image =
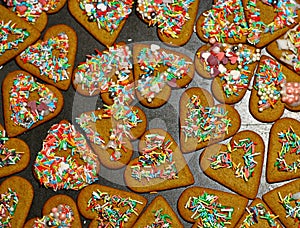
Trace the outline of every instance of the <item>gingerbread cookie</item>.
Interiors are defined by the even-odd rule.
[[[8,0],[4,0],[12,12],[25,21],[31,24],[37,29],[42,32],[46,26],[48,21],[48,17],[47,14],[53,14],[61,10],[65,4],[67,0],[51,0],[43,1],[45,0],[31,1],[24,1]]]
[[[198,49],[194,62],[196,70],[200,76],[210,79],[211,78],[213,79],[212,86],[212,92],[215,98],[219,101],[228,104],[233,104],[239,102],[244,97],[249,85],[260,57],[260,50],[246,44],[234,44],[220,43],[216,42],[216,43],[204,45]]]
[[[113,169],[118,169],[129,163],[133,153],[133,148],[130,141],[139,138],[145,132],[147,125],[147,119],[145,113],[140,108],[127,106],[121,104],[119,105],[115,104],[104,109],[83,113],[76,119],[76,122],[86,134],[86,135],[90,142],[93,149],[98,156],[101,163],[108,168]]]
[[[77,201],[78,208],[81,214],[86,218],[92,220],[89,226],[90,228],[105,227],[121,227],[128,228],[132,227],[135,222],[140,215],[147,203],[147,199],[137,194],[101,185],[97,184],[93,184],[85,188],[80,192],[78,196]]]
[[[283,113],[285,108],[291,111],[300,111],[299,94],[300,78],[297,74],[278,62],[271,58],[267,56],[262,56],[257,70],[256,71],[249,103],[249,109],[254,118],[260,121],[265,122],[271,122],[275,121],[281,117]]]
[[[136,9],[139,17],[146,23],[150,26],[157,26],[157,33],[159,38],[164,42],[173,46],[181,46],[187,43],[191,37],[193,33],[193,29],[197,14],[199,4],[199,0],[187,0],[183,1],[173,0],[149,0],[145,1],[138,1]]]
[[[188,85],[192,80],[194,76],[194,67],[191,59],[187,56],[183,54],[162,48],[158,45],[154,44],[149,45],[147,44],[135,44],[133,48],[134,76],[136,87],[136,95],[141,104],[150,108],[158,108],[165,104],[169,99],[172,88],[182,88]]]
[[[270,131],[269,138],[269,143],[267,165],[266,173],[267,181],[272,183],[277,182],[294,179],[300,177],[299,169],[300,165],[299,158],[299,151],[298,151],[300,140],[300,127],[300,122],[295,119],[289,118],[283,118],[276,121],[273,125]]]
[[[185,91],[180,98],[180,143],[182,152],[185,153],[195,151],[228,138],[234,135],[239,130],[241,121],[239,113],[232,106],[225,104],[214,105],[214,101],[212,95],[206,90],[198,87],[194,87]]]
[[[63,90],[67,90],[70,86],[72,74],[73,69],[76,55],[77,47],[77,36],[75,31],[70,27],[66,25],[62,24],[58,24],[51,27],[47,30],[43,38],[43,41],[39,41],[25,49],[16,59],[16,61],[19,66],[42,80]]]
[[[140,140],[139,147],[140,156],[132,160],[127,166],[124,173],[124,179],[127,187],[136,192],[148,192],[166,190],[190,185],[194,183],[194,178],[182,154],[178,145],[168,132],[161,129],[150,129],[144,133]]]
[[[254,199],[257,195],[260,183],[264,157],[264,152],[265,148],[263,139],[259,135],[252,131],[247,130],[239,132],[235,135],[233,137],[227,145],[223,144],[217,144],[207,147],[201,155],[200,158],[200,167],[206,175],[216,181],[241,195],[247,198]]]
[[[257,47],[263,47],[283,34],[296,24],[299,20],[300,10],[299,12],[300,4],[299,6],[300,1],[296,0],[283,0],[279,1],[269,0],[242,0],[244,5],[245,15],[249,26],[248,30],[247,41],[251,44]]]
[[[120,0],[116,1],[108,0],[104,1],[82,0],[68,0],[68,6],[69,10],[72,15],[85,29],[95,37],[98,41],[107,46],[110,46],[114,44],[121,31],[125,24],[127,19],[132,12],[133,0]]]
[[[268,206],[259,198],[255,198],[252,202],[246,209],[243,215],[237,224],[236,227],[242,228],[257,227],[264,227],[269,228],[267,227],[281,228],[282,226],[278,219],[278,218],[279,217],[272,213],[272,212]]]
[[[53,196],[47,200],[43,207],[42,211],[43,217],[41,218],[33,218],[27,221],[23,228],[35,228],[58,227],[75,227],[82,228],[81,224],[80,217],[76,204],[72,198],[66,195],[59,194],[54,196]]]
[[[178,217],[166,200],[165,198],[161,196],[157,196],[151,203],[139,218],[135,224],[134,224],[133,228],[143,228],[148,227],[146,228],[159,227],[175,227],[182,228],[184,227],[182,223],[180,221]]]
[[[300,221],[300,215],[299,211],[300,199],[299,193],[300,185],[300,180],[295,180],[297,181],[290,182],[280,187],[278,187],[263,195],[263,199],[269,207],[278,217],[282,224],[286,227],[298,227],[300,224],[299,219]]]
[[[75,129],[75,127],[66,120],[62,120],[59,124],[55,124],[48,130],[48,134],[43,142],[42,150],[38,152],[33,167],[34,174],[40,184],[48,188],[52,188],[54,191],[62,189],[66,189],[79,190],[88,185],[98,180],[98,174],[100,169],[100,165],[96,154],[92,151],[83,135]]]
[[[206,42],[213,42],[217,41],[223,43],[245,43],[247,38],[248,30],[248,24],[246,20],[245,15],[244,9],[242,4],[242,0],[214,0],[213,4],[212,9],[206,11],[201,14],[197,21],[196,28],[196,32],[200,39]]]
[[[177,206],[180,214],[185,220],[191,223],[195,223],[193,227],[225,227],[232,228],[236,227],[235,225],[239,220],[243,213],[248,201],[247,199],[238,195],[211,189],[207,188],[197,187],[191,187],[184,190],[182,194],[180,195]]]
[[[32,26],[31,26],[19,18],[7,9],[4,6],[0,5],[0,9],[1,13],[0,18],[0,32],[1,36],[0,45],[0,65],[4,64],[16,56],[21,52],[28,46],[35,42],[40,36],[40,32]]]
[[[10,73],[6,76],[2,84],[3,104],[4,119],[5,123],[5,128],[9,137],[13,137],[21,134],[57,116],[61,112],[63,105],[63,96],[60,91],[53,86],[36,82],[35,78],[25,71],[16,70]]]
[[[32,186],[29,181],[21,177],[17,176],[13,176],[3,181],[0,186],[0,200],[1,204],[0,219],[0,227],[23,227],[25,221],[30,209],[34,195],[34,191]]]

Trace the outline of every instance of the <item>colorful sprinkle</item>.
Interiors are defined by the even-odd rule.
[[[250,178],[254,176],[254,171],[257,164],[257,163],[254,159],[254,157],[260,155],[260,153],[255,151],[255,146],[256,148],[257,143],[253,142],[250,138],[246,138],[238,141],[238,142],[234,141],[233,145],[228,144],[227,146],[227,150],[225,151],[221,151],[217,154],[208,159],[211,161],[210,166],[213,169],[225,168],[229,168],[235,171],[235,173],[236,177],[244,179],[247,182]],[[241,163],[237,164],[233,161],[231,156],[232,152],[236,151],[241,148],[244,152],[243,158],[244,162],[244,166],[241,166]]]
[[[191,218],[195,220],[199,220],[198,223],[198,227],[213,227],[224,228],[232,223],[230,221],[234,212],[234,208],[222,205],[218,201],[218,196],[204,192],[203,194],[198,196],[190,197],[185,205],[185,208],[193,212]]]
[[[279,141],[281,144],[281,148],[278,154],[278,158],[277,158],[275,163],[274,166],[278,168],[279,171],[294,172],[296,173],[298,168],[300,168],[300,160],[298,159],[291,164],[287,164],[285,158],[287,154],[288,153],[292,154],[294,153],[298,155],[300,154],[300,137],[296,134],[291,126],[285,131],[281,131],[283,132],[278,133]]]
[[[104,29],[112,34],[120,26],[121,22],[128,18],[132,11],[132,7],[134,2],[133,0],[117,0],[119,1],[111,0],[104,0],[106,1],[98,0],[78,0],[80,8],[87,17],[89,22],[97,22],[98,28],[100,29]]]
[[[166,36],[174,38],[178,38],[178,36],[181,32],[182,28],[185,24],[190,18],[188,11],[190,7],[194,0],[187,0],[183,1],[175,0],[138,0],[137,11],[141,16],[142,18],[147,20],[149,26],[153,26],[157,25],[160,30],[159,31]]]
[[[9,188],[8,188],[7,192],[0,195],[0,226],[3,227],[11,227],[11,221],[14,217],[15,212],[18,204],[19,202],[19,197],[15,191]]]
[[[98,217],[97,219],[99,227],[123,227],[129,221],[130,217],[134,214],[138,216],[137,208],[136,208],[138,204],[143,204],[143,203],[133,199],[129,197],[124,198],[118,195],[110,195],[109,193],[100,191],[98,188],[96,191],[93,191],[92,195],[88,202],[86,210],[90,210],[97,213]]]
[[[0,24],[0,56],[2,56],[7,50],[18,49],[18,44],[20,43],[24,43],[24,42],[30,35],[30,33],[25,29],[20,28],[16,27],[16,24],[9,21],[6,23],[2,20]],[[15,37],[12,41],[10,37],[10,36],[14,36]]]
[[[40,220],[39,218],[34,221],[34,223],[33,228],[39,228],[56,227],[60,228],[71,227],[74,220],[74,214],[71,207],[65,204],[61,204],[56,207],[53,207],[50,214],[43,216]]]
[[[145,178],[148,181],[155,178],[168,179],[178,179],[178,172],[175,163],[173,159],[173,150],[169,148],[173,143],[169,140],[165,141],[165,137],[161,135],[157,134],[147,134],[145,137],[145,143],[146,143],[145,147],[142,151],[142,155],[140,155],[137,162],[132,164],[131,167],[132,172],[131,175],[135,180],[141,181]]]
[[[163,209],[161,207],[161,209],[154,211],[151,212],[154,214],[155,219],[153,223],[144,227],[145,228],[171,228],[172,226],[172,219],[170,215],[162,213]]]
[[[18,74],[14,80],[13,85],[10,89],[10,110],[12,111],[11,118],[17,125],[28,129],[34,124],[39,121],[44,119],[44,117],[54,112],[57,106],[58,99],[52,91],[51,91],[43,84],[36,82],[34,78],[30,75]],[[37,93],[39,99],[34,101],[31,97],[31,93]]]
[[[291,193],[287,194],[283,199],[280,193],[279,191],[278,194],[280,201],[279,201],[282,206],[285,210],[286,214],[286,218],[290,217],[290,218],[294,219],[295,222],[299,223],[300,217],[300,201],[299,196],[298,198],[299,193],[293,194]],[[293,206],[294,205],[296,206]]]
[[[226,112],[223,108],[215,106],[216,107],[205,107],[201,105],[201,101],[199,97],[194,94],[189,100],[186,106],[188,111],[187,110],[187,115],[185,120],[185,124],[181,126],[184,134],[185,134],[186,140],[190,137],[198,138],[198,142],[203,142],[208,141],[212,139],[216,139],[221,137],[228,132],[228,129],[231,125],[231,120],[228,116],[228,112]]]
[[[88,185],[98,180],[97,168],[98,164],[97,156],[92,151],[88,145],[83,135],[77,131],[75,129],[73,125],[69,123],[60,123],[52,126],[48,132],[48,134],[43,143],[43,148],[37,155],[34,165],[34,171],[40,183],[46,187],[53,188],[55,191],[61,189],[66,189],[79,190]],[[56,155],[57,152],[62,152],[67,150],[71,151],[71,154],[65,157]],[[78,154],[80,158],[80,162],[72,157],[76,155]],[[80,163],[84,162],[84,164]]]

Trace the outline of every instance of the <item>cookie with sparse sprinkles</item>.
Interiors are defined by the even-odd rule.
[[[141,138],[139,144],[139,156],[131,161],[127,166],[124,172],[124,179],[127,187],[136,192],[147,192],[160,191],[191,185],[194,183],[194,178],[182,154],[178,145],[169,133],[161,129],[156,128],[146,131]]]
[[[283,114],[285,108],[291,111],[300,111],[300,80],[299,75],[277,61],[272,58],[268,56],[262,56],[255,74],[249,104],[249,110],[253,117],[262,122],[273,122],[280,118]]]
[[[2,87],[3,103],[3,112],[6,132],[9,137],[13,137],[21,134],[53,118],[59,114],[63,108],[64,102],[63,96],[57,88],[53,86],[40,83],[31,75],[25,71],[16,70],[8,74],[3,81]]]
[[[195,223],[193,227],[206,227],[208,223],[210,227],[222,227],[235,228],[237,223],[242,215],[248,203],[248,199],[238,195],[217,190],[207,188],[199,187],[191,187],[184,190],[180,196],[178,200],[177,206],[179,213],[183,219],[191,223]]]
[[[178,217],[171,207],[166,199],[162,196],[157,196],[151,203],[139,218],[133,226],[133,228],[155,227],[175,227],[182,228],[184,227],[182,223],[180,221]]]
[[[156,44],[134,44],[133,49],[134,75],[136,96],[142,105],[149,108],[158,108],[166,104],[170,97],[172,88],[182,88],[188,85],[192,80],[194,76],[194,70],[195,72],[193,61],[186,55],[175,51],[163,48]]]
[[[0,193],[1,211],[2,209],[0,220],[0,227],[23,227],[30,209],[33,200],[34,194],[33,186],[31,184],[28,180],[22,177],[17,176],[13,176],[6,179],[1,183],[0,188]]]
[[[0,43],[0,66],[4,64],[16,56],[20,53],[26,48],[37,40],[40,36],[40,32],[35,28],[22,20],[7,9],[4,6],[0,5],[0,12],[1,10],[0,19],[0,32],[1,36]]]
[[[239,132],[233,136],[229,143],[227,145],[223,144],[215,144],[208,147],[200,154],[200,167],[206,175],[219,183],[245,197],[251,199],[255,198],[259,189],[263,165],[265,148],[263,139],[256,133],[252,131],[247,130]]]
[[[237,110],[232,106],[225,104],[221,104],[215,105],[212,95],[205,89],[197,87],[193,87],[186,90],[182,95],[180,99],[180,141],[181,151],[184,153],[192,152],[226,139],[234,135],[239,130],[241,122],[240,116]]]
[[[273,213],[277,215],[281,223],[286,227],[299,227],[300,223],[300,191],[299,193],[300,185],[300,180],[296,180],[276,188],[268,192],[263,195],[263,200],[269,207],[273,212]]]
[[[43,38],[43,41],[40,40],[34,44],[25,49],[16,59],[17,64],[22,68],[35,76],[48,83],[62,90],[67,90],[70,86],[73,69],[77,50],[77,36],[75,30],[67,25],[62,24],[58,24],[49,28],[46,32]]]
[[[53,196],[47,200],[42,209],[43,218],[33,218],[27,221],[23,228],[52,227],[76,227],[80,228],[82,227],[79,213],[77,207],[76,202],[70,197],[66,195],[59,194]]]
[[[97,184],[93,184],[83,189],[79,194],[77,198],[77,202],[78,208],[81,214],[87,219],[92,220],[88,228],[109,227],[118,227],[131,228],[137,219],[141,214],[143,210],[147,203],[147,199],[140,195],[134,193],[121,190]]]

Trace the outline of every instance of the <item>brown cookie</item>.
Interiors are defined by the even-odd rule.
[[[68,0],[68,8],[73,17],[92,35],[100,42],[106,46],[110,46],[114,44],[126,22],[127,19],[131,12],[133,1],[117,1],[115,5],[111,3],[109,8],[103,4],[104,9],[95,9],[96,5],[90,6],[85,7],[84,4],[86,3],[80,3],[78,0]],[[94,15],[98,14],[99,18],[99,25],[98,26],[97,20],[93,17],[93,13],[91,13],[90,7],[94,9],[95,14]],[[89,12],[81,9],[80,4],[81,4],[86,8]],[[117,18],[112,18],[106,15],[113,15]],[[124,7],[129,10],[127,12]],[[92,20],[88,18],[92,16]],[[106,27],[102,27],[101,23]],[[125,11],[121,11],[122,8]],[[119,18],[120,16],[124,19]],[[119,7],[119,12],[117,11]],[[101,19],[99,15],[101,15]]]
[[[295,180],[284,185],[276,188],[270,191],[263,195],[263,199],[269,207],[275,214],[279,216],[279,219],[284,226],[287,227],[298,227],[300,223],[299,222],[299,213],[297,213],[299,209],[299,198],[300,180]],[[298,202],[297,205],[298,203],[297,209],[295,206],[296,200]]]
[[[1,161],[0,168],[0,178],[11,175],[12,174],[17,173],[23,170],[28,166],[30,159],[30,150],[27,144],[23,140],[16,138],[10,138],[6,137],[6,133],[2,125],[0,123],[0,154],[3,156]]]
[[[235,225],[238,221],[242,215],[249,200],[241,196],[230,193],[220,191],[207,188],[199,187],[192,187],[185,189],[178,199],[178,205],[177,203],[178,210],[183,219],[191,223],[196,223],[193,227],[197,227],[198,223],[201,228],[201,221],[203,222],[202,227],[205,222],[214,222],[211,220],[209,220],[209,216],[215,219],[217,224],[214,225],[220,224],[220,219],[216,216],[215,211],[223,215],[223,219],[228,223],[222,224],[228,227],[236,227]],[[225,207],[225,210],[221,211],[216,207],[221,205]],[[198,212],[194,207],[199,206]],[[201,211],[205,216],[200,216]],[[191,207],[195,210],[193,212]],[[213,207],[216,210],[212,210]]]
[[[242,0],[245,12],[245,15],[249,26],[248,33],[247,41],[257,47],[261,48],[265,46],[283,34],[296,24],[299,20],[300,12],[293,4],[288,4],[291,2],[274,2],[270,3],[266,0],[259,0],[255,1],[249,0]],[[297,3],[300,3],[300,1],[296,0]]]
[[[34,195],[34,191],[32,186],[28,180],[24,178],[17,176],[13,176],[6,179],[1,183],[0,187],[0,191],[1,205],[4,212],[5,216],[1,218],[0,223],[1,226],[4,227],[10,226],[11,227],[23,227],[30,209]],[[8,220],[10,224],[4,224],[2,223]],[[6,211],[10,209],[10,212]]]
[[[40,36],[40,32],[35,28],[22,20],[7,9],[4,6],[0,5],[0,9],[1,13],[0,18],[1,44],[0,42],[1,47],[0,52],[0,65],[4,64],[16,56],[20,53],[27,47],[36,41]]]
[[[217,144],[207,147],[200,156],[200,166],[204,173],[209,177],[228,188],[247,198],[254,199],[257,195],[260,183],[264,157],[264,152],[265,148],[263,139],[259,135],[252,131],[246,130],[247,131],[242,131],[233,136],[228,145],[222,144]]]
[[[207,44],[200,47],[196,53],[194,61],[196,70],[200,76],[208,79],[213,78],[212,87],[212,92],[215,98],[222,103],[231,104],[239,102],[244,96],[247,90],[260,57],[260,50],[246,44],[236,44],[216,43],[212,45]]]
[[[174,46],[182,46],[188,42],[193,34],[193,30],[195,22],[197,15],[199,3],[200,1],[198,0],[182,2],[174,0],[176,1],[162,1],[156,5],[157,2],[153,1],[138,2],[137,7],[137,11],[138,15],[144,22],[150,26],[157,25],[157,34],[161,41],[169,45]],[[164,12],[165,9],[169,9],[167,13]],[[175,23],[172,27],[172,20]],[[188,13],[188,20],[184,19],[186,18]],[[187,11],[184,9],[187,8]]]
[[[132,226],[140,215],[147,203],[147,199],[137,194],[101,185],[97,184],[93,184],[85,188],[80,192],[78,196],[77,201],[78,208],[81,214],[86,218],[92,220],[88,228],[95,228],[101,225],[113,226],[117,225],[120,227],[126,227],[128,228]],[[107,216],[110,211],[112,212],[111,216]],[[116,222],[109,222],[114,220],[115,218]],[[103,206],[104,210],[100,210]]]
[[[196,25],[196,31],[199,38],[205,42],[213,42],[217,41],[223,43],[225,42],[234,44],[237,43],[246,43],[246,41],[248,30],[248,25],[246,21],[244,9],[241,1],[229,0],[224,1],[222,0],[214,0],[212,8],[202,13],[198,19]]]
[[[139,218],[133,226],[133,228],[143,228],[148,226],[153,227],[162,227],[164,224],[166,227],[171,226],[175,226],[179,228],[183,228],[184,226],[183,225],[176,214],[163,196],[157,196],[151,203]]]
[[[63,96],[59,90],[53,86],[40,83],[36,84],[35,80],[30,74],[25,71],[16,70],[10,73],[6,76],[2,84],[3,104],[4,119],[5,123],[5,128],[9,137],[13,137],[21,134],[53,118],[58,115],[61,111],[64,103]],[[21,116],[19,110],[20,108],[28,110],[24,113],[28,114],[29,121]],[[41,101],[44,105],[43,99],[49,100],[50,104],[39,106],[38,102]],[[23,84],[25,83],[32,82],[30,88],[29,88]],[[45,91],[46,92],[39,95],[36,90],[37,88],[41,91]],[[29,98],[22,92],[29,91]],[[44,118],[41,120],[33,120],[33,115],[36,118]],[[56,108],[52,111],[52,105],[54,101]],[[27,103],[22,103],[17,99],[21,99]],[[11,92],[16,93],[16,96],[11,96]],[[40,107],[41,111],[35,112]],[[43,110],[45,116],[42,115]],[[48,114],[45,112],[49,112]],[[20,120],[21,122],[17,121]]]
[[[274,215],[268,206],[259,198],[255,198],[252,202],[246,209],[243,215],[237,224],[236,227],[250,227],[265,228],[274,227],[278,228],[283,227],[279,221],[276,215]]]
[[[192,80],[194,76],[194,67],[191,59],[187,55],[162,48],[158,45],[154,44],[149,45],[147,44],[135,44],[133,48],[134,76],[136,91],[136,96],[140,103],[149,108],[157,108],[167,103],[170,97],[172,88],[182,88],[188,85]]]
[[[285,108],[291,111],[298,111],[300,110],[298,90],[300,79],[297,74],[275,60],[270,57],[266,56],[262,56],[258,67],[256,71],[249,103],[249,110],[253,117],[262,122],[271,122],[275,121],[281,117],[283,113]]]
[[[77,49],[77,36],[74,29],[64,24],[58,24],[49,28],[46,32],[43,38],[43,41],[40,40],[23,51],[16,59],[17,64],[22,68],[35,76],[48,83],[55,86],[60,89],[64,90],[68,89],[70,85]],[[48,51],[41,51],[42,48]]]
[[[271,183],[294,179],[300,177],[300,174],[298,169],[299,165],[299,157],[297,149],[297,145],[299,140],[300,130],[300,123],[296,119],[288,118],[283,118],[276,121],[273,125],[270,131],[269,138],[268,156],[266,173],[267,181]]]
[[[124,179],[127,187],[136,192],[149,192],[166,190],[190,185],[194,183],[194,178],[182,154],[178,145],[169,133],[161,129],[151,129],[145,132],[139,143],[139,148],[140,156],[132,160],[127,166],[124,173]]]
[[[47,223],[51,222],[55,222],[51,224],[54,225],[58,226],[62,224],[67,225],[71,225],[72,227],[76,227],[81,228],[81,222],[79,213],[75,201],[70,197],[66,195],[59,194],[54,196],[53,196],[47,200],[43,207],[42,211],[43,217],[41,218],[33,218],[27,221],[25,225],[24,224],[24,228],[31,228],[36,224],[40,224],[47,221]],[[55,217],[50,215],[52,214],[50,213],[58,213],[58,217],[61,221],[58,222],[58,219],[54,219]]]
[[[116,120],[113,116],[109,114],[111,109],[106,110],[102,109],[91,112],[87,112],[80,115],[76,120],[77,123],[85,133],[91,144],[91,146],[99,158],[101,163],[106,167],[112,169],[120,169],[130,162],[133,152],[133,147],[130,141],[141,137],[145,131],[147,126],[147,119],[145,113],[140,108],[133,106],[135,107],[128,107],[128,114]],[[132,115],[132,118],[126,119],[128,115]]]
[[[214,101],[212,95],[206,90],[198,87],[194,87],[185,91],[180,98],[180,143],[182,152],[186,153],[198,150],[212,144],[219,142],[232,136],[239,130],[241,121],[240,116],[236,109],[230,105],[224,104],[214,105]],[[207,123],[208,118],[210,121],[215,120],[213,124]],[[194,137],[194,133],[199,134]],[[193,114],[194,118],[190,118]]]

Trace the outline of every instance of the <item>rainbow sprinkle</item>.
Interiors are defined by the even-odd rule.
[[[11,221],[14,217],[15,212],[18,204],[19,202],[19,197],[15,191],[9,188],[8,188],[7,192],[4,193],[0,195],[0,206],[1,204],[0,211],[0,226],[3,227],[11,227]]]
[[[49,90],[46,86],[40,83],[36,82],[34,78],[30,75],[18,74],[14,80],[13,85],[9,90],[10,96],[9,100],[10,102],[11,118],[17,125],[28,129],[34,124],[39,121],[44,119],[44,117],[54,112],[57,106],[58,99],[53,92]],[[36,93],[40,97],[38,100],[34,100],[30,99],[32,93]]]
[[[34,165],[34,171],[39,182],[46,187],[53,188],[54,191],[61,189],[67,189],[78,190],[98,180],[97,168],[98,164],[97,156],[92,151],[88,145],[83,135],[77,131],[75,129],[73,125],[69,123],[60,123],[52,126],[48,132],[48,134],[43,143],[43,148],[37,155]],[[61,152],[71,150],[71,154],[65,157],[56,155],[56,151]],[[77,153],[84,164],[83,166],[78,161],[73,158]]]
[[[152,212],[154,215],[155,219],[153,223],[144,227],[145,228],[160,228],[158,227],[165,228],[171,228],[172,226],[172,217],[170,215],[162,213],[163,209],[162,208],[155,211],[152,211]]]
[[[290,217],[290,218],[294,219],[295,222],[299,223],[300,217],[300,205],[299,192],[294,194],[291,193],[287,194],[283,199],[280,193],[279,191],[278,194],[280,201],[279,201],[282,206],[285,210],[286,214],[286,218]],[[293,208],[292,204],[296,205]]]

